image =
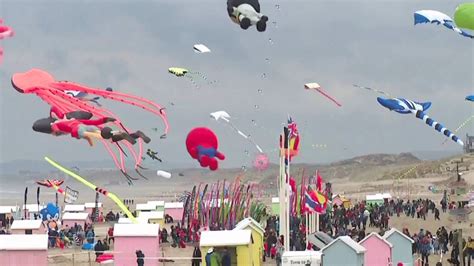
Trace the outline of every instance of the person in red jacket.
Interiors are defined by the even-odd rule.
[[[270,250],[272,260],[273,259],[275,259],[277,251],[276,245],[274,244],[273,244]]]

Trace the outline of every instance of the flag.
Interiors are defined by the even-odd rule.
[[[312,212],[316,212],[320,214],[325,213],[327,205],[327,197],[320,192],[309,188],[308,189],[305,194],[305,206],[307,211]]]
[[[27,211],[26,207],[27,201],[28,187],[25,188],[24,199],[24,217],[22,218],[27,219]]]
[[[40,203],[40,187],[38,187],[37,190],[37,204],[39,207]]]
[[[66,187],[64,201],[66,203],[70,204],[75,202],[78,198],[78,196],[79,192],[70,188],[67,185]]]
[[[319,173],[319,169],[317,172],[317,182],[316,187],[317,185],[317,190],[320,192],[324,191],[322,190],[323,180]]]
[[[191,196],[191,192],[187,191],[184,191],[182,195],[178,198],[178,201],[181,202],[185,203],[187,199],[187,198]]]

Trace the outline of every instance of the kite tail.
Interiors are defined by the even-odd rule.
[[[464,144],[461,139],[460,139],[449,130],[446,128],[441,124],[437,122],[432,119],[422,111],[419,109],[416,113],[416,117],[422,120],[428,125],[433,128],[437,131],[443,134],[454,141],[455,142],[462,146],[464,146]]]
[[[191,75],[196,75],[200,77],[204,80],[209,84],[215,83],[213,82],[215,81],[211,82],[210,82],[206,76],[200,72],[187,72]]]
[[[197,84],[192,76],[185,75],[185,77],[189,79],[191,83],[195,86],[196,89],[199,89],[199,85],[197,85]]]
[[[459,126],[454,130],[455,134],[457,132],[471,121],[474,117],[474,115],[471,116],[467,119]],[[445,144],[446,143],[448,139],[447,139],[441,144]]]

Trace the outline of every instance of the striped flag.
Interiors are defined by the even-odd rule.
[[[326,212],[327,202],[327,197],[320,192],[309,188],[308,189],[305,194],[305,204],[306,210],[310,212],[311,213],[318,212],[316,213],[322,214]]]

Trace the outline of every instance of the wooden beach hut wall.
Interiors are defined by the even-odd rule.
[[[142,220],[146,222],[144,223],[155,224],[159,224],[162,228],[164,225],[164,213],[161,211],[151,211],[149,212],[142,212],[141,211],[140,216],[137,217],[138,220]]]
[[[47,255],[48,257],[48,235],[44,234],[23,235],[19,234],[13,234],[11,235],[0,235],[0,261],[2,265],[24,265],[47,266],[48,262]]]
[[[87,211],[92,218],[92,216],[95,206],[95,202],[89,202],[84,204],[85,210],[86,213]],[[100,202],[98,202],[99,216],[103,211],[103,204]]]
[[[340,236],[333,241],[321,250],[323,253],[323,265],[334,265],[357,266],[364,266],[364,254],[367,250],[365,248],[353,240],[348,236]]]
[[[164,212],[165,201],[148,201],[147,204],[154,205],[156,211],[160,211]]]
[[[280,209],[279,198],[277,197],[273,197],[272,200],[271,206],[272,214],[275,215],[279,215],[280,211]]]
[[[400,262],[407,266],[413,265],[414,259],[412,253],[412,245],[414,242],[413,240],[401,232],[394,228],[386,232],[383,237],[387,241],[392,244],[392,261],[395,266]]]
[[[34,220],[35,218],[35,213],[36,215],[36,219],[39,219],[39,211],[44,208],[45,208],[45,206],[36,204],[23,204],[23,210],[27,209],[26,210],[26,219]]]
[[[83,204],[66,204],[63,211],[65,213],[69,212],[70,213],[80,213],[85,212],[85,205]]]
[[[363,246],[367,250],[365,254],[365,266],[373,266],[388,265],[392,265],[392,244],[383,238],[376,232],[372,232],[358,243]]]
[[[250,217],[249,217],[242,220],[237,224],[233,230],[247,230],[245,229],[251,230],[253,240],[252,249],[253,261],[257,263],[255,266],[260,266],[263,262],[263,255],[264,235],[265,231],[263,227],[257,221]]]
[[[141,250],[145,256],[144,264],[148,266],[153,265],[153,266],[162,265],[157,258],[162,256],[159,252],[159,224],[114,224],[114,236],[115,240],[114,247],[114,266],[125,266],[136,265],[136,251]]]
[[[379,206],[383,205],[384,201],[383,195],[381,194],[375,194],[373,195],[366,195],[366,206],[368,206],[372,205],[372,207],[374,207],[376,203]]]
[[[89,213],[85,212],[71,213],[67,212],[63,214],[61,222],[62,224],[62,228],[66,228],[66,226],[70,228],[73,227],[76,223],[82,227],[84,230],[86,223],[91,223],[91,219],[90,218]]]
[[[138,203],[140,204],[136,204],[136,208],[135,208],[137,216],[139,216],[141,212],[146,212],[155,211],[156,207],[152,204],[144,203]]]
[[[180,221],[182,220],[184,208],[183,202],[166,202],[164,206],[164,211],[165,215],[168,215],[172,217],[175,222]]]
[[[220,253],[223,248],[227,247],[231,257],[231,261],[232,265],[257,265],[257,262],[253,260],[252,247],[251,247],[253,240],[251,230],[238,230],[234,231],[204,231],[201,233],[200,246],[202,257],[202,266],[211,266],[206,264],[205,257],[211,247],[214,251]]]
[[[38,220],[14,220],[10,228],[12,234],[44,234],[46,233],[46,229],[41,219]]]

